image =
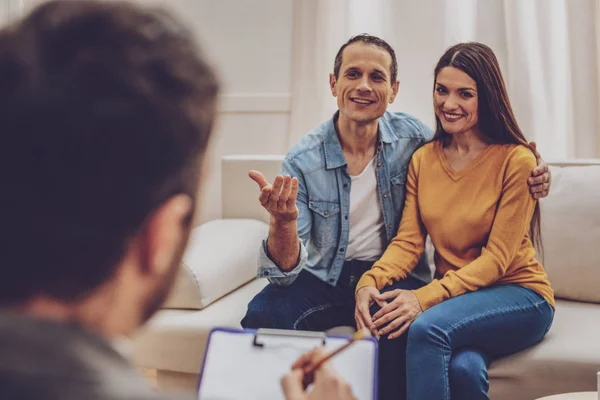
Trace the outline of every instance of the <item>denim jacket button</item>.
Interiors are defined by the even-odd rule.
[[[327,210],[326,212],[325,210],[324,215],[328,215],[329,214]]]
[[[388,224],[388,228],[392,229],[390,228],[392,228],[392,224]]]
[[[384,194],[383,197],[386,198],[389,196],[386,194]]]
[[[377,167],[381,167],[382,164],[379,162],[377,165]]]

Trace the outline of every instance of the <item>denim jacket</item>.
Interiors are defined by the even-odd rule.
[[[297,205],[299,212],[297,223],[301,246],[297,266],[289,272],[282,272],[268,255],[266,238],[259,249],[258,277],[267,278],[273,284],[290,285],[301,270],[305,269],[334,287],[342,270],[349,237],[349,211],[351,179],[347,171],[347,165],[335,127],[337,112],[332,119],[322,124],[303,137],[287,154],[282,164],[281,173],[299,178]],[[385,226],[386,247],[397,232],[405,200],[405,180],[410,159],[414,151],[433,137],[432,131],[415,117],[402,113],[386,112],[379,120],[378,128],[379,134],[376,155],[376,172],[379,194]],[[431,281],[431,272],[423,256],[413,272],[414,276],[426,282]]]

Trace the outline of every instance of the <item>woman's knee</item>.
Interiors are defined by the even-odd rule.
[[[417,317],[410,326],[408,330],[408,345],[415,344],[422,346],[428,343],[436,343],[440,344],[448,342],[447,334],[443,328],[439,325],[437,320],[433,314],[426,312]]]

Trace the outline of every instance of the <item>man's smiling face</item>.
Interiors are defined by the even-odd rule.
[[[371,44],[357,42],[349,45],[343,50],[342,63],[337,79],[332,73],[330,80],[332,93],[336,98],[341,117],[360,124],[371,123],[383,115],[387,108],[388,104],[392,103],[397,93],[399,83],[391,81],[391,70],[392,59],[389,53],[384,49]]]

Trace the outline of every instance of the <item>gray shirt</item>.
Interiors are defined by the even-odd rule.
[[[0,398],[15,400],[28,399],[60,400],[165,400],[174,398],[158,394],[127,360],[102,338],[75,324],[63,324],[6,313],[0,313]]]

